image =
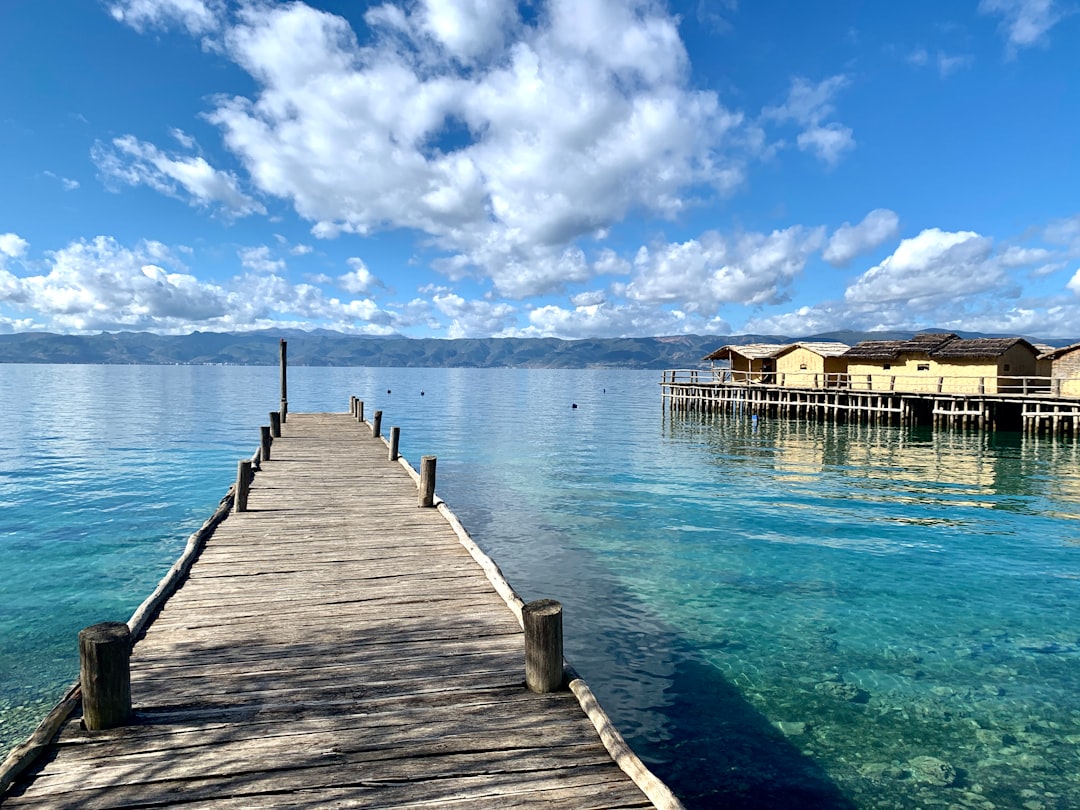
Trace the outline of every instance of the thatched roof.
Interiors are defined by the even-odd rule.
[[[846,351],[842,356],[848,359],[887,360],[895,359],[900,354],[900,347],[905,341],[893,340],[870,340],[861,341]]]
[[[1018,343],[1026,346],[1036,355],[1039,351],[1024,338],[984,338],[964,339],[950,333],[929,333],[915,336],[909,340],[897,341],[862,341],[843,354],[846,359],[893,360],[906,353],[919,353],[938,359],[987,358],[998,358]]]
[[[1049,347],[1039,355],[1039,359],[1047,359],[1054,360],[1064,355],[1080,349],[1080,343],[1075,343],[1067,346],[1057,348]],[[1042,348],[1040,345],[1038,348]]]
[[[851,347],[846,344],[839,342],[827,342],[801,341],[785,346],[779,354],[783,354],[788,352],[797,348],[803,348],[815,353],[823,357],[837,357],[845,354]]]
[[[753,344],[737,345],[732,344],[724,346],[704,357],[704,361],[730,360],[733,353],[743,357],[754,360],[773,357],[791,344],[777,344],[757,343]]]
[[[994,358],[999,357],[1018,344],[1028,347],[1033,354],[1039,354],[1034,346],[1023,338],[990,338],[962,339],[958,338],[950,341],[941,347],[931,352],[932,356],[936,358],[954,359],[967,358]]]

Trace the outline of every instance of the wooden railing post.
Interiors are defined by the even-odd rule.
[[[288,409],[287,390],[287,365],[286,361],[287,351],[287,343],[284,339],[280,339],[280,384],[281,394],[279,415],[282,422],[286,422]]]
[[[260,426],[260,461],[265,462],[270,460],[271,456],[271,445],[272,441],[269,426]]]
[[[251,471],[252,465],[250,460],[240,460],[238,464],[237,478],[235,492],[234,504],[236,512],[242,512],[247,511],[247,507],[251,478]]]
[[[525,663],[526,685],[532,692],[545,693],[557,691],[563,687],[563,647],[562,604],[549,598],[528,602],[522,608],[525,648]]]
[[[131,636],[127,623],[107,622],[89,626],[78,633],[84,728],[91,731],[114,728],[123,725],[131,715],[130,660]]]
[[[364,422],[364,401],[357,399],[355,412],[356,418],[358,422]]]
[[[350,416],[355,417],[356,409],[356,403],[357,399],[355,395],[351,395],[349,401],[349,410]]]
[[[272,438],[276,438],[281,436],[281,420],[279,412],[269,412],[270,430]]]
[[[389,461],[396,461],[399,456],[400,427],[396,426],[391,427],[389,446],[389,452],[388,457]]]
[[[420,483],[418,503],[419,507],[432,507],[434,504],[434,497],[437,456],[423,456],[421,459]]]
[[[381,430],[382,410],[376,410],[373,415],[372,428],[372,436],[378,439],[381,435]]]

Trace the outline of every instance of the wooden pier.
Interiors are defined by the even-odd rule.
[[[978,378],[943,378],[919,379],[922,390],[904,390],[905,381],[891,375],[881,375],[881,379],[860,380],[846,374],[805,375],[797,384],[786,385],[782,379],[749,378],[723,369],[681,369],[662,372],[662,401],[672,410],[685,411],[746,413],[774,417],[941,427],[1023,431],[1027,433],[1077,437],[1080,433],[1080,398],[1061,396],[1045,378],[1018,378],[1009,386],[993,386]],[[970,392],[956,382],[971,386]]]
[[[51,741],[52,730],[36,735],[37,756],[1,796],[3,808],[80,808],[182,806],[194,808],[306,807],[411,807],[678,808],[682,806],[630,751],[571,667],[564,674],[570,688],[543,694],[526,689],[521,601],[438,498],[433,509],[418,505],[419,477],[407,463],[392,462],[398,443],[378,438],[377,421],[365,422],[354,400],[351,414],[288,414],[281,433],[260,451],[261,466],[245,495],[246,511],[233,511],[203,533],[201,549],[178,590],[160,607],[146,606],[148,626],[131,650],[132,717],[119,729],[84,731],[77,706]]]

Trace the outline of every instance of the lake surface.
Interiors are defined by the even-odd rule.
[[[636,751],[691,807],[848,808],[1068,808],[1080,806],[1080,453],[1071,441],[1032,437],[665,413],[656,372],[581,370],[290,368],[291,411],[345,411],[352,393],[384,412],[383,425],[402,427],[401,451],[415,465],[424,453],[439,456],[438,490],[525,600],[551,596],[564,602],[567,656],[583,674]],[[237,460],[251,455],[278,396],[276,367],[0,366],[6,409],[0,454],[0,750],[22,741],[77,675],[76,633],[90,623],[129,618],[233,482]]]

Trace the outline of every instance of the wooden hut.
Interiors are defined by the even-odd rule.
[[[1067,397],[1080,397],[1080,343],[1050,350],[1041,354],[1038,358],[1040,365],[1049,366],[1045,373],[1052,378],[1052,390],[1055,395]]]
[[[775,359],[777,354],[786,348],[788,344],[755,343],[742,345],[726,345],[702,358],[714,364],[727,361],[729,370],[724,375],[725,380],[739,383],[752,382],[774,383],[776,379],[776,370]]]
[[[930,333],[917,335],[907,340],[879,340],[861,341],[844,353],[843,357],[847,364],[850,387],[859,390],[895,391],[909,392],[933,390],[921,378],[929,379],[930,361],[930,352],[959,336],[951,333]]]
[[[787,387],[810,388],[834,387],[846,384],[847,361],[842,357],[851,347],[846,344],[838,342],[797,342],[783,348],[775,355],[777,378],[779,385]]]
[[[851,388],[855,389],[923,393],[985,394],[1026,392],[1040,388],[1036,379],[1038,350],[1024,338],[988,338],[964,339],[950,333],[919,334],[909,340],[893,341],[863,341],[845,352]]]

